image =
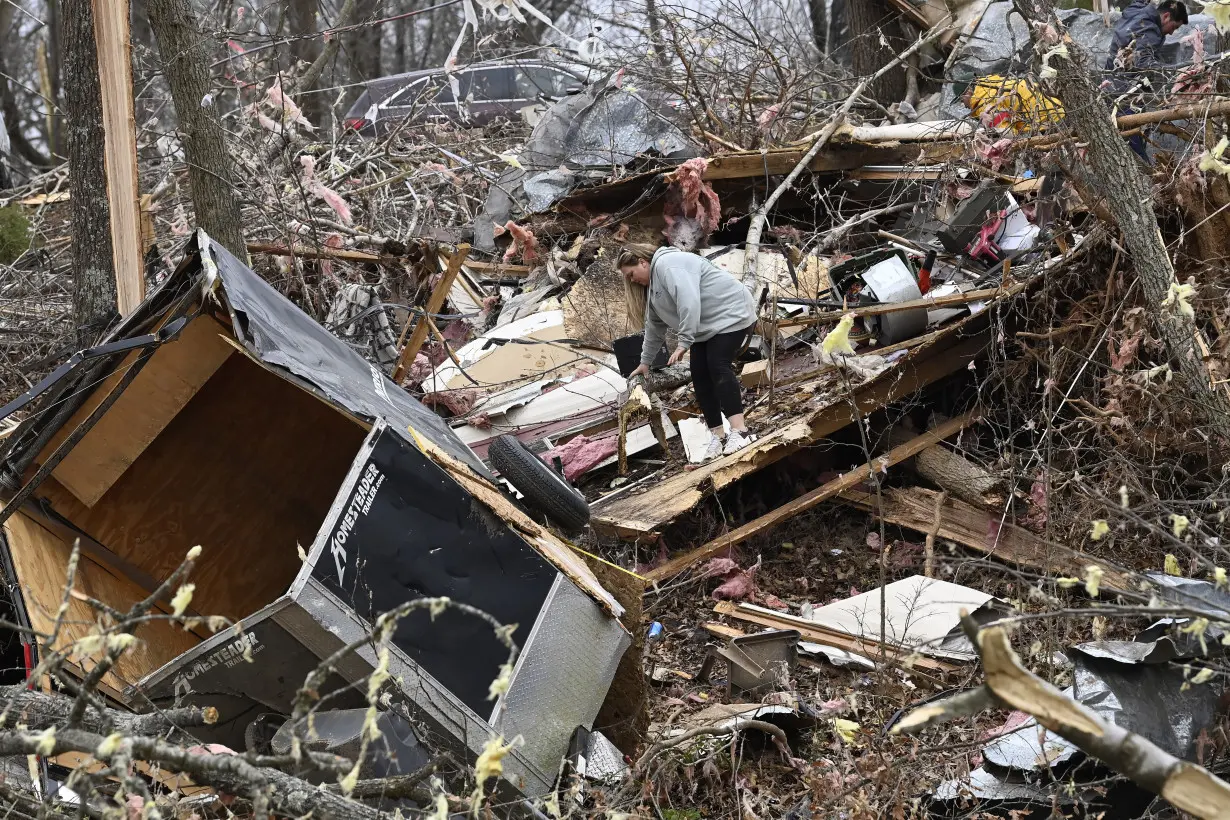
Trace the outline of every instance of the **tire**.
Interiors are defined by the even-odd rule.
[[[584,530],[590,519],[589,505],[581,494],[514,436],[505,434],[498,437],[490,444],[488,452],[492,466],[524,496],[527,504],[545,515],[566,533],[574,534]]]

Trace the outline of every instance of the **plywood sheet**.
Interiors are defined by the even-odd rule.
[[[3,526],[32,627],[43,635],[50,635],[63,595],[71,547],[22,513],[15,513]],[[134,633],[138,640],[102,681],[106,686],[117,692],[199,643],[197,637],[163,620],[155,620],[141,625]],[[113,574],[83,555],[80,560],[74,588],[81,593],[123,611],[145,596],[140,588],[128,580]],[[60,649],[89,634],[94,628],[97,616],[88,604],[72,597],[58,639],[50,648]]]
[[[176,341],[165,344],[155,352],[146,365],[111,408],[69,453],[53,472],[54,478],[87,506],[93,506],[141,454],[234,351],[220,336],[223,327],[208,317],[200,317],[189,323]],[[43,452],[44,458],[85,419],[111,391],[135,359],[136,354],[131,354],[51,440]]]
[[[581,358],[565,344],[531,344],[511,342],[494,348],[475,363],[466,367],[466,373],[483,387],[507,387],[531,378],[541,378],[547,375],[558,377],[565,376],[584,368],[593,367],[593,363]],[[525,338],[547,342],[554,342],[566,338],[566,331],[562,322],[528,334]],[[447,389],[472,388],[475,384],[458,372],[447,381]]]
[[[248,616],[286,591],[299,569],[298,544],[310,545],[365,436],[363,428],[322,401],[242,356],[231,356],[91,509],[51,479],[40,489],[56,510],[109,549],[159,581],[170,574],[193,545],[204,549],[192,579],[198,585],[192,604],[202,615]]]

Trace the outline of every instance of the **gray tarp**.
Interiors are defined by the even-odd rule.
[[[544,211],[588,178],[603,178],[615,168],[628,165],[645,155],[679,158],[699,155],[696,146],[664,113],[669,107],[648,101],[639,94],[603,82],[559,101],[545,112],[518,158],[522,168],[509,168],[490,189],[483,211],[475,218],[473,244],[477,250],[489,252],[495,249],[493,227],[526,215]]]
[[[382,418],[404,433],[410,426],[450,454],[473,467],[482,475],[489,474],[471,450],[460,441],[444,420],[389,380],[384,373],[298,308],[223,247],[211,241],[199,230],[188,249],[199,254],[208,271],[207,258],[216,266],[226,298],[232,310],[235,327],[243,342],[262,362],[284,370],[320,391],[329,399],[365,419]]]

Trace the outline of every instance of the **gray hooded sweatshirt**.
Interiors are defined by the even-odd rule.
[[[662,346],[667,328],[675,329],[679,347],[689,350],[695,342],[704,342],[716,335],[748,328],[756,319],[755,306],[751,294],[736,276],[718,267],[703,257],[674,248],[664,247],[655,251],[650,264],[651,276],[648,290],[641,363],[649,365]]]

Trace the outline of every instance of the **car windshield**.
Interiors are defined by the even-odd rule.
[[[518,66],[515,72],[517,98],[536,99],[543,96],[554,98],[564,97],[580,90],[581,84],[577,79],[564,72],[541,66]]]

